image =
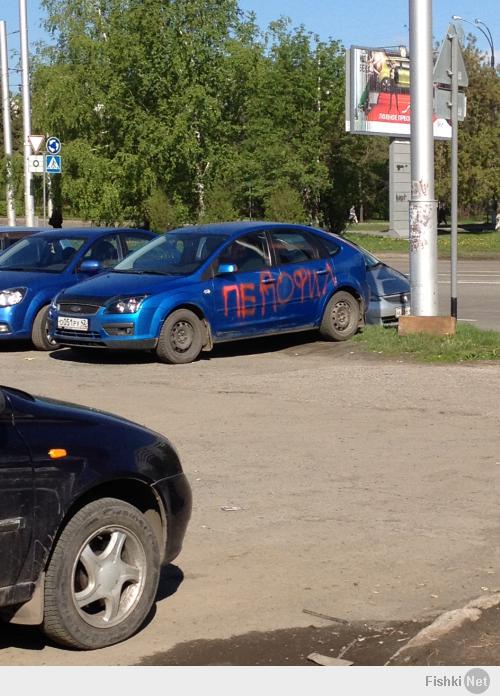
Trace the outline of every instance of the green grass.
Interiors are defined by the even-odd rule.
[[[368,326],[353,339],[366,351],[373,352],[392,357],[413,357],[420,361],[425,362],[458,363],[468,361],[500,361],[500,332],[480,329],[469,324],[458,324],[455,337],[437,337],[424,334],[417,334],[399,338],[396,328],[389,328],[374,326]]]
[[[486,232],[482,233],[458,233],[458,257],[464,259],[471,258],[500,258],[500,232]],[[344,237],[358,244],[375,254],[382,253],[408,253],[409,249],[408,240],[366,235],[347,232]],[[451,241],[449,234],[438,236],[438,252],[441,258],[449,258]]]
[[[409,249],[408,240],[387,237],[366,235],[348,232],[343,235],[348,240],[358,244],[374,254],[388,252],[393,252],[408,253]]]
[[[359,223],[356,225],[348,225],[346,230],[358,233],[362,233],[364,231],[371,231],[384,232],[389,230],[390,226],[389,221],[385,220],[377,220],[375,221],[370,221]]]

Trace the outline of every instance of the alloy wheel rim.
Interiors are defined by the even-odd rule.
[[[136,535],[129,530],[118,526],[106,526],[95,532],[82,544],[73,567],[72,578],[72,598],[78,614],[88,624],[96,628],[109,628],[119,624],[130,615],[139,602],[143,592],[146,576],[146,555],[143,546]]]

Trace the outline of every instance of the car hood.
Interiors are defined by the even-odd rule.
[[[410,283],[406,276],[395,269],[382,263],[367,269],[366,275],[371,294],[381,297],[401,293],[410,293]]]
[[[106,273],[79,283],[66,290],[59,298],[75,297],[82,298],[89,297],[111,298],[119,295],[123,296],[141,294],[154,294],[181,287],[186,284],[186,277],[144,275],[113,273]]]
[[[1,388],[10,398],[18,399],[28,404],[36,405],[40,412],[50,420],[54,419],[82,421],[91,423],[109,419],[116,422],[119,425],[124,423],[131,424],[139,428],[143,427],[126,419],[104,411],[72,403],[43,396],[33,395],[18,389],[8,386],[2,385]]]
[[[33,288],[37,290],[60,285],[61,281],[65,277],[63,273],[24,272],[22,271],[4,271],[0,270],[0,290],[18,287],[24,287]]]

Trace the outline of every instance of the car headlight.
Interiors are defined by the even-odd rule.
[[[147,296],[145,295],[140,296],[126,297],[115,299],[107,306],[106,313],[113,314],[133,314],[137,313]]]
[[[11,288],[0,291],[0,307],[7,307],[16,305],[20,303],[24,298],[26,294],[27,290],[26,288]]]

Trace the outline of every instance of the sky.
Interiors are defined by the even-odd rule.
[[[282,16],[290,17],[293,26],[303,25],[323,39],[333,38],[339,40],[346,46],[354,44],[370,46],[390,46],[408,43],[408,0],[321,0],[238,0],[241,10],[256,12],[258,24],[265,28],[269,22]],[[498,0],[433,0],[433,33],[436,40],[441,41],[444,36],[452,15],[459,15],[472,22],[477,17],[487,25],[492,33],[495,47],[496,61],[500,63],[500,13],[498,9]],[[7,22],[9,48],[11,52],[10,68],[16,65],[19,42],[19,13],[18,0],[0,0],[0,19]],[[41,26],[43,18],[39,0],[27,0],[29,44],[47,38]],[[477,34],[478,47],[486,53],[489,49],[485,37],[473,26],[464,22],[463,29]],[[15,89],[16,72],[11,74],[11,87]]]

